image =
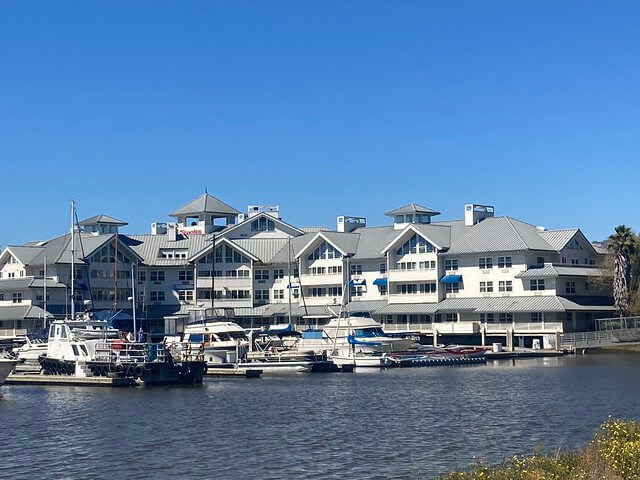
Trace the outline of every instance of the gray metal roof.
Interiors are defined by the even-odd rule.
[[[434,314],[438,309],[439,304],[434,302],[435,303],[421,303],[399,304],[388,304],[379,309],[376,313],[379,314]]]
[[[16,257],[18,261],[24,265],[31,265],[36,258],[43,252],[44,248],[40,246],[8,246],[9,251]]]
[[[179,266],[189,264],[188,259],[195,255],[211,244],[212,235],[193,235],[182,237],[175,241],[170,240],[168,235],[151,235],[134,235],[120,236],[123,242],[127,244],[133,251],[142,257],[144,263],[151,266]],[[159,258],[159,253],[161,249],[171,249],[186,250],[186,258],[182,259],[169,259]]]
[[[352,313],[361,312],[367,312],[371,313],[375,312],[387,304],[385,300],[370,300],[368,301],[352,301],[347,304],[346,309],[347,311]]]
[[[239,211],[228,205],[220,200],[205,192],[195,199],[189,202],[169,215],[173,217],[193,215],[204,213],[215,214],[219,214],[227,216],[236,215],[240,215]]]
[[[233,239],[229,241],[258,258],[261,262],[266,264],[271,262],[274,257],[287,243],[287,239],[279,238],[249,238],[245,239]],[[293,262],[293,253],[291,256]]]
[[[0,279],[0,291],[15,290],[22,290],[30,288],[43,288],[44,283],[44,279],[36,279],[33,277],[24,277],[20,278]],[[65,284],[56,281],[52,279],[48,278],[46,282],[47,284],[47,288],[66,288]]]
[[[395,229],[391,226],[384,226],[382,227],[373,227],[359,228],[353,231],[359,235],[359,240],[356,253],[353,257],[355,259],[376,259],[381,257],[381,251],[401,232]]]
[[[475,311],[477,313],[506,312],[561,312],[566,310],[557,296],[549,295],[542,295],[540,296],[504,297],[486,298],[475,299],[477,300]]]
[[[452,255],[461,254],[518,251],[526,250],[543,251],[557,251],[544,240],[535,226],[520,221],[509,217],[488,217],[473,226],[456,225],[455,234],[452,230],[451,246],[446,255]]]
[[[549,230],[539,231],[538,234],[544,238],[556,251],[562,250],[571,239],[578,231],[578,229],[569,229]]]
[[[424,214],[431,216],[439,215],[441,213],[428,207],[421,206],[420,204],[410,203],[403,206],[389,211],[384,214],[390,216],[415,213]]]
[[[411,225],[424,237],[432,242],[438,247],[442,249],[450,248],[451,242],[451,229],[449,226],[433,224],[413,224]]]
[[[349,255],[353,255],[356,253],[359,240],[360,236],[356,233],[325,232],[319,232],[324,237],[331,243],[335,245],[340,250],[345,254]]]
[[[292,262],[295,257],[301,250],[317,233],[310,233],[291,238],[291,254]],[[289,256],[288,241],[282,247],[271,259],[269,263],[274,264],[288,264],[289,260]]]
[[[570,296],[566,297],[558,297],[565,310],[569,311],[573,310],[590,311],[615,311],[612,299],[607,297],[593,296],[594,297],[586,296]]]
[[[302,227],[298,227],[299,229],[305,233],[313,233],[321,231],[329,231],[332,230],[328,227],[324,227],[318,226],[319,227],[313,226],[304,226]]]
[[[40,319],[46,316],[51,317],[52,315],[36,305],[12,305],[10,306],[6,306],[0,307],[0,321],[5,321],[29,319]]]
[[[547,264],[542,267],[536,268],[537,267],[532,267],[522,272],[515,275],[516,278],[548,278],[557,277],[558,273],[555,267],[549,264]]]
[[[129,223],[122,221],[110,216],[104,214],[100,214],[91,217],[79,222],[79,226],[84,226],[93,225],[99,223],[111,224],[123,226]]]
[[[71,234],[70,233],[52,239],[47,241],[39,242],[40,246],[8,246],[7,248],[18,257],[18,260],[25,265],[43,265],[45,256],[48,264],[60,263],[65,264],[71,263]],[[112,239],[114,235],[94,235],[75,232],[75,262],[79,264],[85,263],[84,256],[90,256],[93,252]]]

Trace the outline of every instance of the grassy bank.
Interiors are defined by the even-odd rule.
[[[607,348],[596,349],[592,352],[599,353],[620,353],[624,352],[633,353],[640,353],[640,345],[622,345],[620,346],[609,347]]]
[[[581,450],[568,452],[558,452],[552,455],[535,454],[527,457],[516,456],[498,465],[491,466],[483,464],[476,465],[467,471],[450,473],[441,477],[442,480],[640,480],[640,422],[610,419],[597,430],[592,441]]]

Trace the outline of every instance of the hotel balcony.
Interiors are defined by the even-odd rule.
[[[389,300],[388,301],[389,304],[414,303],[438,303],[438,294],[436,293],[420,294],[422,293],[412,294],[396,294],[392,293],[388,295]]]
[[[305,287],[322,285],[321,286],[327,285],[332,286],[340,286],[343,281],[343,277],[342,273],[327,275],[329,274],[319,275],[302,274],[300,280],[301,284]]]
[[[420,281],[424,282],[429,281],[438,282],[438,277],[437,270],[433,269],[399,270],[393,270],[393,269],[388,272],[387,277],[389,282],[415,282]]]

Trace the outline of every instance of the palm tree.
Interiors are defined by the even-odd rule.
[[[630,258],[630,256],[635,253],[636,247],[636,241],[632,229],[622,224],[615,228],[615,233],[609,237],[609,243],[607,247],[614,257],[614,268],[613,291],[615,306],[617,311],[621,317],[627,314],[629,309]]]

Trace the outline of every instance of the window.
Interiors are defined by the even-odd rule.
[[[418,292],[418,284],[397,284],[396,287],[396,294],[417,294]]]
[[[320,297],[327,296],[327,288],[325,287],[315,287],[313,288],[308,288],[307,291],[307,296],[310,297]],[[341,287],[337,287],[339,288],[339,295],[342,295],[342,291]]]
[[[512,292],[513,290],[512,281],[510,280],[508,281],[499,281],[499,291],[502,292]]]
[[[565,285],[565,293],[570,294],[575,294],[576,292],[576,288],[575,281],[567,281]]]
[[[269,301],[270,296],[269,291],[270,290],[256,290],[255,293],[255,297],[256,301]]]
[[[456,283],[446,283],[445,286],[445,293],[458,293],[460,289],[459,282],[454,282]]]
[[[544,257],[537,257],[536,262],[538,265],[542,265],[546,262],[545,261]]]
[[[446,259],[445,262],[445,270],[458,270],[458,260],[456,259]]]
[[[378,288],[380,295],[386,295],[387,293],[387,286],[385,285],[379,285]]]
[[[532,323],[537,322],[542,322],[543,318],[543,316],[542,312],[531,312],[530,316],[530,320]]]
[[[339,252],[326,242],[324,242],[316,248],[307,258],[309,261],[321,259],[338,259],[342,257],[342,256]]]
[[[252,221],[251,226],[252,231],[275,231],[275,221],[262,217],[257,220]]]
[[[419,269],[423,270],[430,269],[435,269],[436,267],[436,262],[434,261],[422,261],[420,262],[419,263]]]
[[[351,267],[351,274],[354,275],[361,275],[363,270],[362,269],[362,265],[360,264],[352,264]]]
[[[15,272],[8,272],[8,278],[15,278]]]
[[[141,283],[142,282],[146,281],[146,271],[139,271],[138,274],[138,279]]]
[[[401,255],[421,253],[430,253],[435,250],[434,246],[426,240],[420,236],[415,234],[410,238],[400,247],[396,251],[396,255]],[[411,223],[408,219],[406,223]],[[410,215],[405,216],[410,218]]]
[[[325,275],[326,273],[326,267],[310,267],[309,270],[309,274],[312,275]]]
[[[183,270],[179,271],[179,280],[182,281],[193,281],[194,277],[194,272],[191,270]]]
[[[508,256],[504,257],[498,257],[498,267],[501,268],[511,268],[512,266],[512,258],[511,256]]]
[[[0,301],[4,301],[4,294],[2,293],[0,293]]]
[[[284,290],[280,289],[278,290],[274,290],[273,292],[273,296],[274,300],[283,300],[284,298]]]
[[[151,301],[154,302],[158,301],[159,302],[165,301],[165,292],[163,291],[151,291],[150,296]]]
[[[509,313],[500,313],[499,315],[499,319],[500,323],[512,323],[513,321],[513,314]]]
[[[493,258],[489,257],[485,258],[479,258],[479,268],[483,270],[493,268]]]
[[[255,279],[258,280],[268,280],[269,278],[269,270],[264,269],[264,270],[257,269],[256,271],[255,269]]]
[[[396,265],[396,270],[415,270],[417,266],[417,262],[397,262]]]
[[[492,281],[488,281],[486,282],[480,282],[480,293],[492,293],[493,291],[493,283]]]
[[[284,269],[275,269],[274,272],[274,277],[273,275],[274,280],[280,279],[284,278]]]
[[[379,273],[381,274],[385,274],[386,272],[386,264],[384,263],[380,263],[379,266]]]
[[[249,259],[240,253],[236,251],[227,245],[225,245],[225,263],[248,263]],[[216,260],[217,263],[217,257]],[[217,256],[217,251],[216,254]]]
[[[535,291],[540,291],[545,290],[545,283],[544,279],[534,279],[530,280],[530,290]]]
[[[576,239],[572,239],[567,246],[568,249],[579,250],[584,250]]]
[[[571,259],[571,264],[573,265],[577,265],[579,264],[579,260],[577,259]]]
[[[22,293],[20,292],[16,292],[12,294],[12,303],[22,303]]]
[[[178,292],[178,297],[181,302],[189,302],[193,301],[193,291],[191,290],[182,290]]]
[[[334,275],[341,274],[342,272],[342,266],[340,265],[336,266],[331,266],[327,267],[327,273],[330,275]]]
[[[334,297],[338,296],[342,296],[342,287],[330,287],[326,290],[328,291],[328,296],[334,296]],[[363,287],[359,287],[360,289]]]
[[[445,321],[448,322],[456,322],[457,320],[457,314],[455,313],[446,313],[445,316]]]
[[[161,282],[165,280],[165,272],[163,271],[151,271],[150,274],[150,280],[153,282]]]
[[[564,264],[568,263],[567,262],[567,258],[563,256],[561,259],[561,263]]]
[[[436,292],[436,284],[435,282],[431,282],[429,283],[419,284],[419,289],[421,294],[437,293]]]
[[[494,313],[481,313],[480,316],[480,321],[486,323],[491,323],[495,322],[495,318]]]

